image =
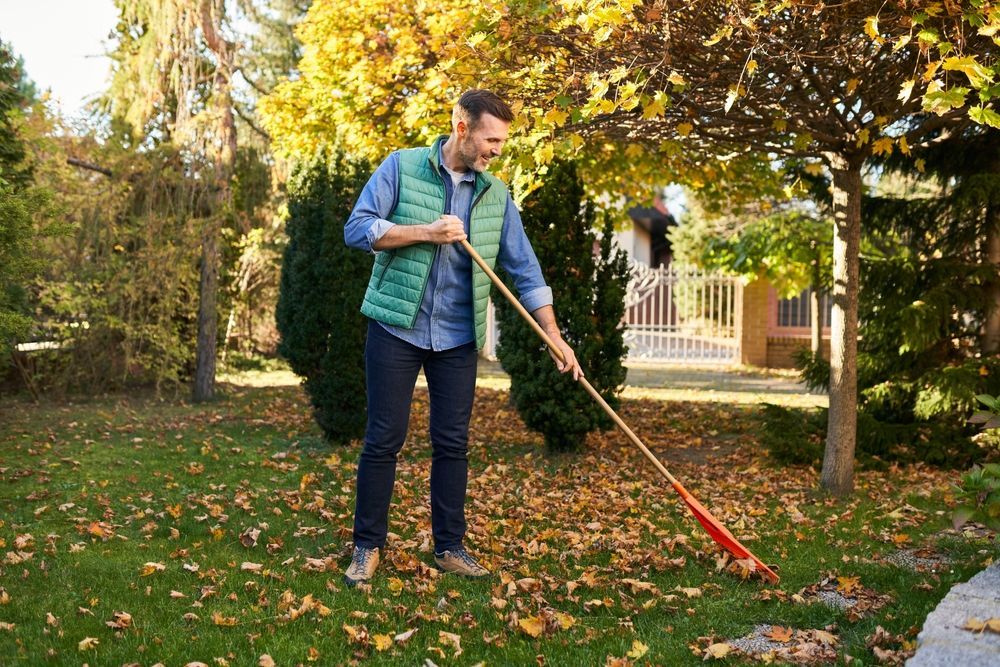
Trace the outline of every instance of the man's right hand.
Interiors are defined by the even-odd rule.
[[[438,219],[426,226],[430,242],[437,244],[448,244],[458,242],[467,238],[464,229],[464,224],[458,217],[448,214],[444,214]]]

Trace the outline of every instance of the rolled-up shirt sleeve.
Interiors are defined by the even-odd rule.
[[[396,204],[398,192],[398,154],[394,151],[378,167],[364,187],[344,228],[344,238],[346,245],[372,253],[376,252],[372,247],[394,224],[388,218]]]
[[[509,194],[508,195],[501,235],[498,262],[513,280],[522,306],[529,312],[553,303],[553,294],[551,288],[546,285],[539,263],[525,232],[520,214]]]

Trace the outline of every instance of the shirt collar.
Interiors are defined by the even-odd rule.
[[[443,159],[443,141],[437,143],[438,157],[438,162],[442,171],[447,174],[448,172]],[[460,181],[475,182],[476,178],[474,171],[470,169],[460,173],[461,176]]]

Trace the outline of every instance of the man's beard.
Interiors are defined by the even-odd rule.
[[[468,169],[478,173],[485,171],[488,162],[482,166],[479,166],[479,161],[482,156],[476,149],[475,145],[471,140],[468,144],[460,143],[458,153],[462,162]]]

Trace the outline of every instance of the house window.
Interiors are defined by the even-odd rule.
[[[796,296],[791,298],[778,300],[777,309],[777,327],[782,328],[810,328],[811,308],[810,289],[806,289]],[[832,299],[829,293],[824,292],[820,296],[821,328],[828,328],[830,324],[830,319],[832,307]]]

